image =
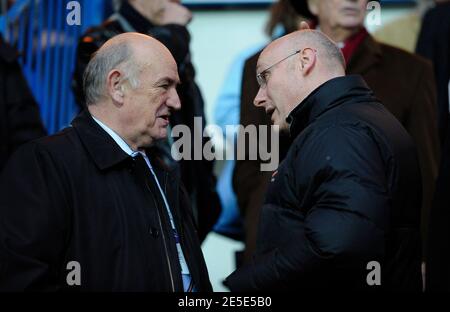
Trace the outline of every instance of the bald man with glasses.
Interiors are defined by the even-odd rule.
[[[284,160],[273,174],[262,206],[256,252],[251,263],[239,269],[229,276],[225,283],[233,291],[273,291],[307,289],[421,291],[421,240],[420,235],[421,175],[416,151],[411,138],[401,124],[379,101],[359,75],[346,76],[344,58],[339,48],[323,33],[313,30],[301,30],[274,41],[260,55],[256,68],[259,90],[254,100],[254,105],[264,109],[274,125],[292,137],[293,142]]]

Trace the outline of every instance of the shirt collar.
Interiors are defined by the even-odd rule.
[[[117,133],[102,122],[93,116],[92,117],[97,124],[110,135],[113,140],[118,144],[121,149],[131,157],[135,157],[139,152],[133,151],[131,148]],[[144,155],[145,157],[145,153],[141,152],[140,153]]]

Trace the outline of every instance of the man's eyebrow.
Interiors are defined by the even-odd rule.
[[[264,68],[265,68],[267,67],[263,64],[265,63],[258,63],[256,67],[256,71],[257,73]]]
[[[178,78],[177,80],[176,78],[176,80],[172,78],[168,77],[164,77],[160,79],[155,83],[157,85],[162,83],[166,83],[172,85],[179,85],[181,83]]]

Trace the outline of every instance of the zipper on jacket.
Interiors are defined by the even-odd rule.
[[[167,263],[169,271],[170,278],[171,282],[172,292],[175,292],[175,289],[173,275],[171,265],[171,263],[168,251],[166,240],[164,232],[164,229],[162,225],[161,217],[159,211],[158,205],[154,197],[153,198],[157,211],[158,219],[161,230],[161,233],[163,241]],[[148,190],[151,194],[153,194],[149,187],[147,183],[146,182],[146,186]]]

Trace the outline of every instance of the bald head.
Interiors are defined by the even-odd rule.
[[[157,40],[145,35],[134,33],[126,33],[117,36],[106,42],[93,57],[86,70],[84,80],[88,109],[91,115],[110,128],[124,140],[133,151],[144,150],[158,140],[167,138],[168,132],[169,119],[172,112],[181,108],[181,103],[176,89],[180,81],[176,62],[167,48]]]
[[[345,61],[339,48],[326,36],[319,31],[311,30],[300,30],[276,40],[266,47],[259,57],[257,67],[257,79],[260,87],[253,103],[258,107],[264,108],[274,124],[279,126],[281,131],[288,131],[289,128],[286,119],[290,112],[314,90],[324,83],[334,78],[345,75]]]
[[[286,51],[293,51],[310,48],[316,51],[318,65],[326,71],[334,73],[341,73],[345,72],[345,66],[346,68],[345,60],[341,51],[332,40],[320,31],[306,29],[308,30],[301,30],[291,33],[276,40],[269,45],[263,52],[261,56],[265,54],[280,53],[286,53]]]
[[[167,48],[157,40],[149,36],[137,33],[125,33],[116,36],[106,42],[92,57],[84,73],[83,79],[83,83],[86,99],[86,105],[90,105],[100,102],[106,95],[106,81],[109,73],[114,70],[120,70],[124,76],[124,80],[128,81],[132,88],[137,88],[139,85],[139,74],[143,69],[153,65],[151,64],[164,59],[175,65],[175,61]]]

